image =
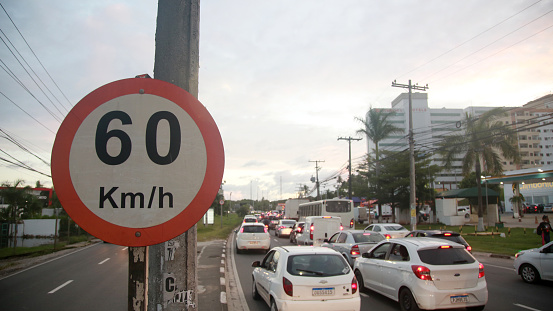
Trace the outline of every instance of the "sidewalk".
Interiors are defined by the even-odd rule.
[[[542,220],[542,216],[545,214],[523,214],[523,217],[520,218],[520,220],[517,218],[513,218],[513,212],[507,212],[500,214],[500,218],[501,222],[503,222],[505,227],[510,227],[531,228],[535,229]],[[472,225],[476,225],[476,223],[466,223]]]

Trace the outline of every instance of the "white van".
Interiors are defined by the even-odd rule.
[[[341,222],[341,218],[336,216],[310,216],[305,218],[304,231],[302,235],[297,237],[297,245],[310,245],[319,246],[334,233],[343,229]]]

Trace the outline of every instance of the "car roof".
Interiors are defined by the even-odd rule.
[[[265,225],[263,223],[257,222],[253,223],[253,222],[251,223],[243,223],[242,226],[260,226],[264,227]]]
[[[375,225],[397,225],[404,226],[398,223],[373,223],[366,226]]]
[[[324,254],[341,255],[334,250],[330,248],[317,246],[297,246],[293,245],[291,246],[283,246],[275,247],[275,249],[281,249],[283,250],[290,255],[301,254]]]
[[[430,230],[418,230],[410,231],[410,233],[414,233],[418,232],[432,234],[442,234],[449,233],[453,235],[461,235],[457,232],[446,230],[432,229]]]
[[[414,237],[406,239],[391,239],[387,240],[388,242],[410,244],[418,249],[436,248],[443,245],[448,245],[452,247],[459,248],[464,248],[464,246],[455,242],[443,239],[428,237]],[[384,240],[380,243],[385,242]]]

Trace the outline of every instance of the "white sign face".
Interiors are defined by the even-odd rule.
[[[155,79],[126,79],[113,82],[96,89],[81,100],[69,113],[58,130],[52,153],[52,179],[59,199],[69,216],[87,232],[105,241],[126,246],[142,246],[158,244],[169,240],[185,232],[197,223],[212,203],[220,187],[224,168],[224,151],[220,134],[214,120],[202,104],[190,94],[175,85]]]
[[[119,226],[134,228],[151,227],[165,222],[179,214],[192,200],[202,185],[206,167],[206,151],[203,138],[196,124],[186,112],[174,103],[162,97],[148,94],[130,94],[113,99],[101,105],[84,119],[73,140],[71,148],[69,167],[75,190],[83,203],[97,216]],[[162,165],[155,162],[164,157],[168,157]]]

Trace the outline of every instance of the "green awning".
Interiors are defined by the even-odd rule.
[[[476,187],[472,188],[456,189],[443,192],[437,195],[438,198],[477,198],[478,196]],[[499,194],[495,191],[489,188],[482,187],[482,196],[485,197],[486,195],[486,190],[488,198],[492,198],[499,197]]]

